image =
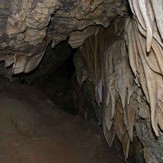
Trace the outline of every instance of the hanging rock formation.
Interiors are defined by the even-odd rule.
[[[32,0],[26,1],[28,0],[19,1],[21,0],[12,1],[8,1],[0,0],[0,13],[1,11],[0,20],[0,44],[0,60],[5,62],[5,67],[12,66],[12,73],[16,74],[19,73],[25,72],[25,73],[29,72],[38,66],[45,52],[47,46],[51,41],[54,48],[60,41],[64,40],[70,35],[70,42],[73,47],[77,47],[81,45],[86,37],[92,34],[94,32],[90,29],[84,29],[91,25],[102,25],[106,27],[109,25],[110,21],[118,15],[124,15],[126,8],[125,3],[127,3],[120,0],[115,1],[111,0],[107,1],[102,0],[98,1],[84,1],[86,0],[78,1],[74,0],[70,2],[71,1],[55,0],[38,0],[36,1]],[[76,42],[76,37],[77,37],[82,37]],[[82,34],[80,34],[79,29],[80,31],[84,30]]]

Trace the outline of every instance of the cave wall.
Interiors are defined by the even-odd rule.
[[[103,128],[105,136],[110,146],[117,135],[122,145],[125,157],[126,159],[128,157],[129,147],[135,136],[138,136],[144,147],[144,158],[146,162],[162,162],[162,158],[163,154],[162,149],[162,126],[163,122],[162,109],[163,94],[162,83],[163,79],[162,72],[162,35],[161,33],[162,29],[160,24],[162,20],[158,14],[159,9],[163,5],[161,1],[158,2],[146,0],[147,1],[129,1],[133,15],[131,16],[125,17],[119,21],[116,20],[110,27],[110,31],[104,30],[99,29],[93,36],[89,37],[81,47],[75,58],[76,67],[79,84],[82,85],[83,82],[88,81],[92,82],[93,93],[99,108],[103,113]]]
[[[146,101],[150,109],[148,119],[150,120],[144,122],[142,119],[139,123],[140,127],[139,131],[137,128],[139,138],[141,139],[145,147],[144,149],[146,162],[162,162],[162,158],[163,154],[162,149],[162,141],[163,117],[162,113],[163,105],[162,106],[163,98],[163,89],[162,87],[163,83],[162,62],[163,46],[162,41],[163,37],[162,24],[163,21],[162,16],[163,12],[162,11],[163,1],[146,0],[141,1],[129,1],[130,5],[133,15],[132,19],[128,19],[126,23],[126,41],[128,49],[129,58],[131,67],[138,85],[142,88]],[[149,157],[150,154],[152,158]]]
[[[79,51],[75,54],[74,58],[74,62],[76,66],[77,76],[80,86],[86,83],[91,83],[91,86],[87,85],[90,88],[95,100],[94,100],[98,107],[94,107],[97,116],[100,122],[103,126],[104,133],[109,145],[111,146],[113,142],[115,135],[117,135],[123,147],[125,158],[127,158],[129,150],[130,143],[133,139],[133,130],[139,103],[138,98],[143,95],[141,91],[134,83],[134,77],[131,69],[129,65],[128,55],[124,37],[125,31],[124,32],[125,26],[124,22],[125,18],[120,21],[116,21],[112,23],[108,29],[100,28],[96,31],[96,34],[86,39],[85,43],[81,46]],[[92,101],[89,92],[85,92],[89,100]]]

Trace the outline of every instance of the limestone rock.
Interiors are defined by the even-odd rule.
[[[112,0],[88,1],[84,0],[80,1],[75,0],[71,1],[55,0],[28,0],[5,1],[1,0],[0,5],[0,61],[4,60],[6,65],[4,66],[8,67],[12,65],[12,73],[15,74],[24,72],[27,73],[31,71],[37,67],[41,60],[45,52],[47,46],[51,41],[54,48],[59,42],[64,40],[70,35],[70,44],[71,42],[73,47],[72,38],[75,39],[74,36],[78,30],[82,34],[84,39],[90,35],[88,30],[83,30],[91,25],[102,25],[107,27],[112,19],[119,15],[124,15],[126,8],[126,2],[119,0],[114,1]],[[77,47],[82,44],[84,40],[74,46]],[[12,56],[12,60],[11,58],[10,61],[7,60],[8,56]]]

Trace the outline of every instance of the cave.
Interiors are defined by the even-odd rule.
[[[163,30],[162,26],[163,20],[163,0],[100,0],[96,1],[90,0],[83,0],[79,1],[75,0],[68,1],[64,0],[18,0],[10,1],[0,0],[0,107],[0,162],[5,163],[119,163],[127,162],[128,163],[163,163],[163,68],[162,64],[163,54]]]

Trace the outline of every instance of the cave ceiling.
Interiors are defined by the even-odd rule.
[[[80,1],[76,0],[67,1],[61,0],[24,0],[8,1],[0,0],[0,13],[1,11],[0,20],[0,53],[1,55],[0,60],[5,62],[5,67],[12,66],[12,71],[11,73],[15,74],[24,72],[26,73],[32,70],[37,67],[41,60],[45,52],[47,45],[52,41],[52,47],[54,47],[60,42],[64,40],[68,37],[70,37],[70,44],[75,48],[80,46],[88,36],[94,34],[97,27],[86,28],[91,25],[101,25],[107,28],[109,24],[115,17],[124,15],[126,11],[126,2],[122,0],[107,0],[91,1],[84,0]]]

